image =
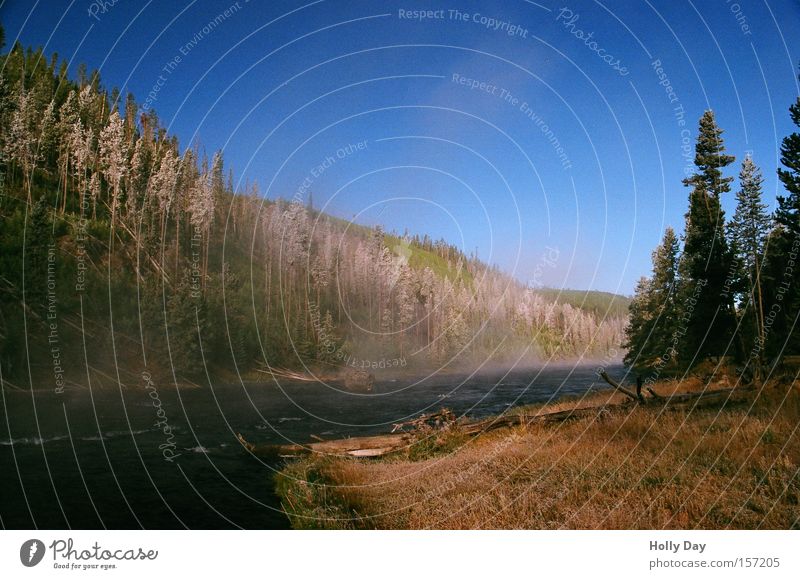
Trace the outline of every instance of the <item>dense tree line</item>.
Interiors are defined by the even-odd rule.
[[[319,212],[304,202],[263,199],[254,185],[235,192],[221,152],[208,156],[199,145],[181,149],[177,138],[167,133],[154,110],[143,112],[132,95],[104,89],[98,75],[81,67],[75,80],[68,77],[66,64],[16,44],[0,61],[0,169],[3,183],[0,201],[0,365],[7,380],[58,365],[72,382],[83,383],[84,364],[108,368],[107,359],[133,376],[143,368],[173,370],[183,377],[203,378],[207,368],[246,371],[260,364],[291,367],[402,359],[409,364],[438,364],[457,356],[512,358],[525,350],[543,357],[604,356],[621,343],[625,314],[601,307],[602,300],[587,308],[530,289],[443,241],[396,235],[348,223]]]
[[[734,157],[725,153],[722,131],[717,125],[712,111],[706,111],[701,118],[695,152],[696,173],[683,181],[690,191],[682,247],[674,231],[668,227],[661,243],[653,253],[653,274],[639,281],[630,308],[630,319],[626,331],[626,363],[655,372],[674,370],[683,371],[709,359],[730,359],[751,376],[762,376],[780,360],[800,354],[800,340],[795,327],[800,307],[800,265],[797,260],[800,243],[800,133],[795,132],[783,139],[778,174],[787,194],[778,197],[776,210],[770,216],[762,197],[763,175],[751,156],[744,157],[739,174],[735,214],[727,223],[720,200],[731,191],[733,177],[724,175],[724,170],[734,162]],[[793,123],[800,128],[800,97],[789,109]]]

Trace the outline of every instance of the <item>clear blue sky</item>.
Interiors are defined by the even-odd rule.
[[[255,180],[268,197],[292,197],[299,188],[313,191],[315,205],[339,216],[396,230],[440,236],[526,280],[538,284],[631,293],[636,279],[650,270],[650,253],[668,224],[681,231],[688,191],[680,184],[687,164],[681,146],[687,138],[693,146],[698,118],[707,107],[714,109],[737,165],[748,150],[764,170],[766,197],[771,206],[781,190],[775,175],[780,139],[793,129],[786,109],[798,96],[800,5],[795,1],[638,1],[607,3],[584,1],[431,2],[325,1],[310,2],[200,1],[35,2],[3,1],[0,13],[8,46],[16,39],[77,63],[100,69],[104,85],[133,92],[140,103],[148,102],[185,146],[196,139],[209,152],[221,148],[240,185]],[[731,216],[735,200],[732,192],[723,203]],[[421,21],[413,11],[434,10]],[[675,108],[684,110],[685,126],[681,126]]]

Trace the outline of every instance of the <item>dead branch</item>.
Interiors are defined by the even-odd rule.
[[[598,374],[601,378],[617,390],[621,392],[627,396],[634,401],[640,401],[636,394],[627,389],[622,386],[617,382],[608,376],[608,374],[604,371],[602,371]]]

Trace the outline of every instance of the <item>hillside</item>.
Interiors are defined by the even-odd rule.
[[[443,241],[399,235],[347,222],[319,212],[299,201],[265,200],[255,187],[235,192],[221,152],[208,157],[199,146],[184,148],[163,127],[154,111],[142,112],[134,97],[103,88],[96,73],[69,80],[65,65],[17,45],[4,57],[0,82],[0,166],[3,189],[0,201],[0,361],[4,380],[26,386],[29,374],[37,387],[57,389],[81,385],[140,384],[142,371],[200,383],[247,374],[266,365],[283,368],[337,368],[349,363],[374,370],[394,367],[436,368],[441,366],[606,356],[619,348],[626,319],[625,298],[594,292],[533,290]]]
[[[536,290],[538,294],[555,303],[562,304],[567,303],[574,307],[578,307],[595,315],[611,317],[611,318],[627,316],[631,298],[608,292],[569,289],[544,288]]]

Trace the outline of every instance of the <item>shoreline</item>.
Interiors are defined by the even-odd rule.
[[[752,389],[744,401],[726,397],[721,402],[672,409],[621,402],[623,394],[611,391],[535,407],[539,411],[577,410],[601,403],[614,404],[556,424],[523,423],[466,438],[457,428],[449,431],[426,429],[409,445],[384,457],[367,459],[314,453],[287,462],[276,479],[276,491],[294,528],[352,529],[483,528],[746,528],[758,523],[767,528],[792,528],[800,519],[800,435],[794,430],[800,415],[800,393],[796,386],[773,383]],[[724,390],[731,386],[725,378],[705,386],[697,377],[658,382],[654,389],[661,395],[685,394],[699,389]],[[519,414],[532,410],[521,407],[511,412]],[[760,504],[771,499],[771,507]]]

